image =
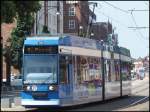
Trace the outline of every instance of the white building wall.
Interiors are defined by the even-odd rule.
[[[52,35],[56,35],[57,33],[57,14],[56,16],[57,8],[57,1],[48,1],[48,7],[49,5],[48,10],[48,29]]]
[[[48,1],[48,30],[49,30],[51,35],[57,35],[57,15],[56,15],[57,9],[57,1]],[[37,21],[36,23],[35,21],[34,30],[34,34],[36,34],[36,25],[37,27],[37,34],[41,34],[42,32],[42,31],[44,24],[44,1],[40,1],[40,2],[42,6],[40,10],[38,11],[37,16]],[[60,28],[59,30],[62,35],[63,31],[63,2],[60,1],[60,15],[58,15],[59,16],[58,18],[60,22],[59,23]],[[37,26],[36,24],[37,23]]]
[[[41,34],[39,33],[42,32],[43,27],[44,23],[44,1],[40,1],[41,7],[42,8],[38,11],[37,16],[37,20],[36,18],[37,22],[36,21],[35,25],[37,28],[37,34]],[[35,30],[36,32],[36,27]]]
[[[60,29],[59,32],[60,30],[60,35],[64,34],[63,33],[63,2],[65,1],[60,1],[60,18],[59,19],[60,23],[59,21],[60,25]]]

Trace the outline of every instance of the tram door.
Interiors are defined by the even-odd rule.
[[[59,61],[60,59],[59,68],[59,84],[60,82],[59,90],[60,98],[68,98],[70,97],[71,99],[72,95],[72,57],[68,55],[61,55]]]

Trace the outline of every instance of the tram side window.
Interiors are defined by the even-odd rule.
[[[84,83],[86,81],[91,81],[89,82],[96,80],[102,81],[101,80],[103,79],[101,79],[102,77],[100,59],[95,57],[94,57],[78,56],[77,59],[77,73],[78,71],[77,76],[77,80],[79,84]]]
[[[104,68],[105,76],[106,81],[111,82],[112,81],[112,77],[111,74],[112,76],[111,71],[111,62],[107,60],[107,62],[105,59],[105,64]]]
[[[69,81],[69,69],[68,66],[70,62],[71,64],[71,62],[70,58],[72,57],[66,56],[60,56],[60,83],[65,84],[67,84]]]
[[[81,83],[82,78],[81,80],[82,77],[81,74],[81,69],[80,71],[81,65],[81,61],[80,56],[77,56],[77,79],[78,83]]]
[[[129,67],[130,65],[126,62],[122,62],[121,72],[122,76],[122,80],[126,81],[124,80],[130,80],[131,79],[130,75],[130,71]]]
[[[127,67],[128,65],[128,74],[127,79],[130,80],[131,80],[131,63],[128,62]]]
[[[118,81],[120,80],[120,76],[119,73],[120,75],[119,71],[120,67],[119,66],[119,62],[115,62],[115,80]]]

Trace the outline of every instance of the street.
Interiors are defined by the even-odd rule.
[[[34,111],[32,110],[40,111],[45,110],[52,111],[57,110],[74,111],[93,111],[91,110],[98,111],[132,111],[149,111],[149,78],[147,77],[142,80],[133,80],[132,83],[132,95],[130,96],[126,96],[121,98],[117,98],[110,100],[102,102],[98,102],[81,105],[77,106],[61,108],[47,108],[35,109],[29,108],[31,109],[26,109],[18,104],[17,105],[16,107],[14,103],[11,104],[11,108],[1,108],[2,111],[18,111],[16,110],[24,111],[28,110]],[[12,98],[13,96],[13,94],[16,98],[18,97],[19,99],[19,93],[17,92],[11,92],[6,94],[2,96],[1,96],[1,103],[4,103],[2,100],[3,99],[7,97]],[[19,103],[19,100],[18,101]]]

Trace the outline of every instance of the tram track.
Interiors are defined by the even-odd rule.
[[[146,100],[147,99],[149,99],[149,96],[145,96],[145,97],[139,100],[134,102],[131,104],[129,105],[132,106],[136,105]]]
[[[145,102],[148,102],[149,98],[149,94],[148,96],[144,96],[140,93],[146,93],[147,92],[148,94],[149,90],[149,83],[147,82],[145,83],[144,83],[141,85],[140,86],[136,86],[136,87],[136,88],[133,88],[136,89],[138,88],[137,87],[138,87],[139,87],[141,88],[137,90],[139,91],[132,92],[132,95],[129,97],[133,97],[140,96],[143,98],[140,98],[138,99],[139,98],[135,99],[135,101],[134,101],[128,105],[122,108],[121,109],[121,110],[124,109],[130,108],[134,106],[136,106]],[[145,86],[146,84],[146,88]],[[144,87],[144,88],[143,89],[143,87]]]

